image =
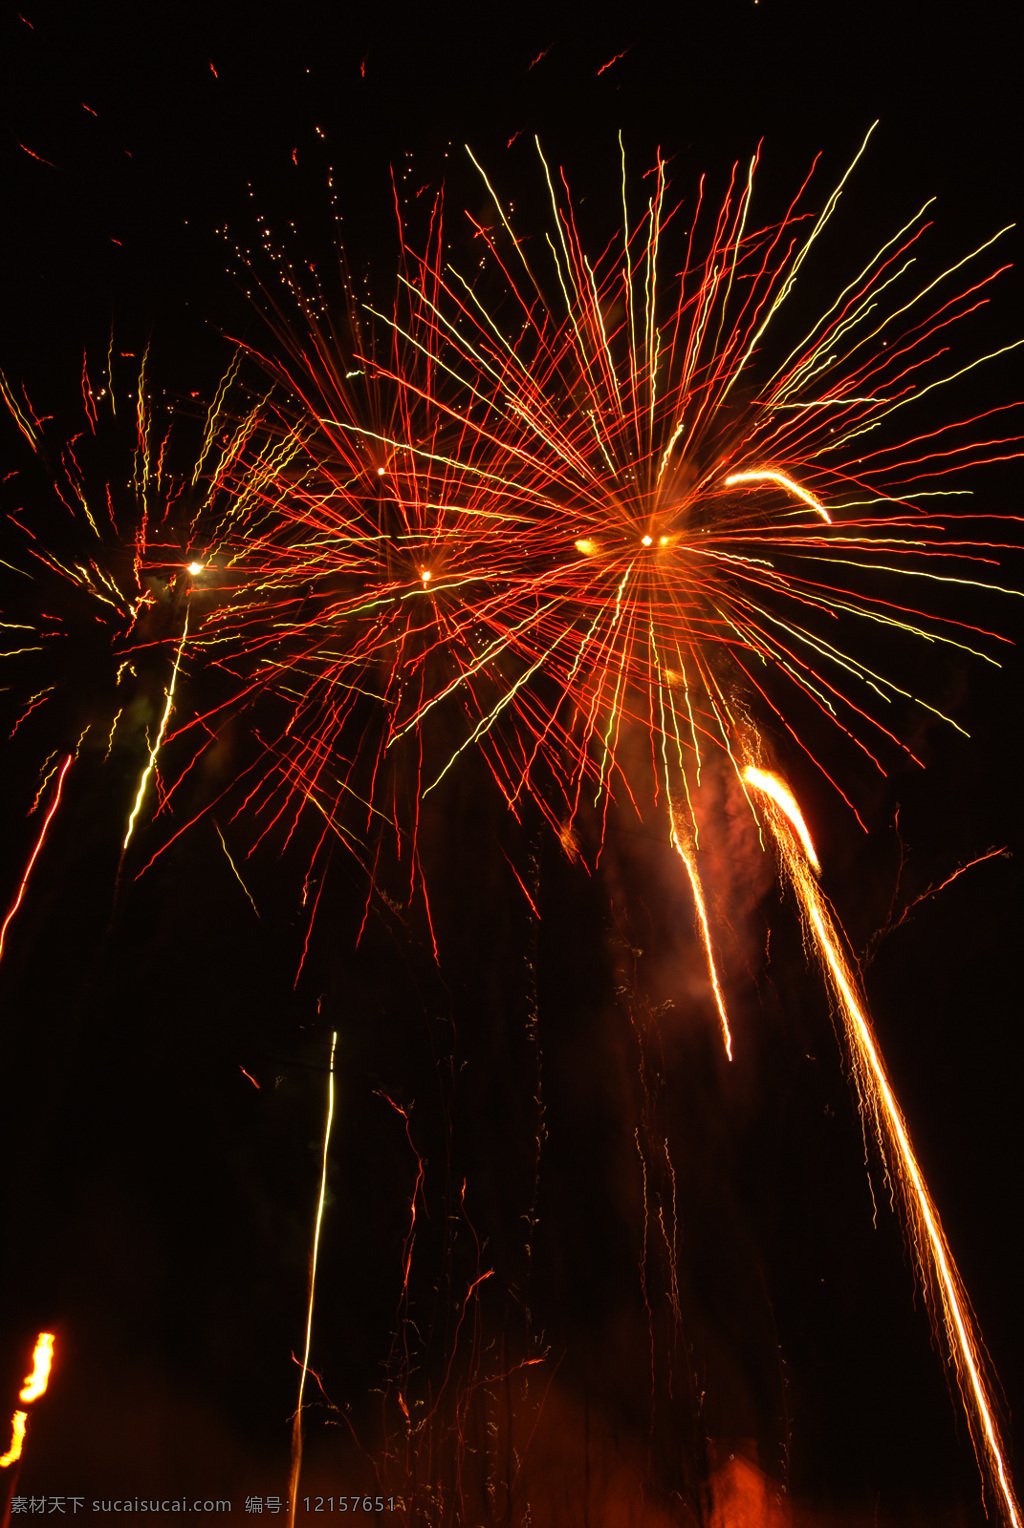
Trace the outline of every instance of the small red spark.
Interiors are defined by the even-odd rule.
[[[80,104],[82,104],[83,109],[90,113],[95,117],[98,117],[98,113],[84,101]]]
[[[258,1090],[260,1090],[260,1084],[245,1068],[240,1065],[239,1069],[242,1073],[253,1085]]]
[[[298,161],[297,158],[297,146],[293,148],[292,159],[294,164],[297,166]]]
[[[123,242],[111,236],[111,242],[119,246],[119,247],[123,247],[122,243]]]
[[[21,21],[32,30],[34,30],[34,24],[29,21],[24,15],[18,13],[18,19]]]
[[[366,56],[361,62],[360,71],[361,77],[365,78],[366,72]]]
[[[211,73],[213,74],[215,78],[219,78],[217,71],[214,65],[212,60],[210,60],[209,65]]]
[[[602,74],[621,58],[630,50],[627,48],[612,58],[604,65],[596,71],[596,78]]]
[[[507,142],[507,148],[511,147],[512,143],[521,135],[522,129],[518,129]]]
[[[528,67],[528,72],[534,68],[547,54],[550,50],[550,45],[540,52]]]

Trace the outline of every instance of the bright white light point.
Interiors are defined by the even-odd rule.
[[[642,537],[642,543],[645,547],[649,547],[652,543],[652,539],[650,535],[646,535]]]
[[[668,544],[669,537],[665,536],[661,536],[659,539],[659,545],[664,546]]]
[[[198,562],[193,562],[187,565],[187,570],[191,575],[196,575],[203,571],[205,564]]]
[[[430,581],[431,575],[429,571],[423,571],[421,574],[421,581],[425,584]]]
[[[595,542],[589,539],[582,538],[575,541],[575,549],[583,555],[592,555],[598,550]]]
[[[386,469],[383,467],[379,467],[377,470],[377,475],[383,477],[386,473]]]

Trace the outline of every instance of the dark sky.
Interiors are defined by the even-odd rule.
[[[307,967],[294,985],[304,932],[302,843],[249,861],[254,916],[206,822],[113,899],[121,827],[137,761],[92,758],[76,775],[0,972],[5,1197],[0,1414],[11,1405],[35,1330],[53,1324],[62,1354],[52,1393],[34,1416],[19,1489],[25,1492],[283,1494],[331,1029],[339,1030],[338,1110],[314,1359],[330,1400],[311,1422],[309,1490],[365,1489],[383,1467],[386,1416],[392,1482],[443,1476],[465,1455],[467,1521],[520,1521],[478,1484],[491,1451],[523,1446],[539,1414],[532,1461],[536,1522],[616,1522],[647,1481],[651,1523],[679,1522],[698,1475],[742,1443],[819,1523],[983,1523],[967,1427],[947,1388],[875,1160],[876,1226],[857,1119],[818,977],[808,973],[791,904],[736,873],[732,986],[740,1045],[728,1076],[691,993],[696,947],[675,861],[659,837],[615,817],[599,873],[569,863],[536,812],[513,824],[475,760],[424,816],[423,852],[441,958],[435,964],[424,919],[379,897],[357,951],[367,881],[355,859],[332,860]],[[0,370],[44,412],[72,418],[83,354],[153,345],[153,367],[171,391],[210,390],[229,334],[259,330],[227,267],[262,222],[312,260],[330,249],[332,181],[351,263],[393,274],[389,169],[412,191],[447,180],[451,207],[480,194],[461,149],[466,142],[529,218],[539,203],[533,133],[610,236],[618,213],[618,131],[639,174],[660,145],[680,192],[706,171],[717,185],[764,140],[759,196],[769,217],[820,151],[833,182],[880,118],[843,215],[852,261],[937,195],[936,260],[963,253],[1017,216],[1022,182],[1017,33],[1008,7],[982,2],[950,21],[932,6],[753,3],[549,7],[164,4],[40,4],[4,10],[0,45],[4,235]],[[1019,1313],[1021,1166],[1017,952],[1021,908],[1020,667],[1013,655],[1000,673],[926,652],[909,658],[973,737],[919,727],[914,739],[929,767],[860,788],[867,837],[813,777],[799,775],[825,859],[825,884],[859,954],[886,920],[966,862],[1006,845],[881,940],[865,977],[882,1044],[1011,1411],[1024,1410],[1024,1350]],[[677,1212],[683,1342],[674,1353],[664,1295],[674,1271],[654,1249],[654,1361],[638,1273],[641,1140],[649,1154],[651,1203]],[[10,747],[2,898],[12,897],[38,820],[25,821],[46,726]],[[1012,272],[966,340],[979,353],[1023,333],[1020,278]],[[455,1371],[418,1456],[404,1444],[396,1396],[436,1394],[462,1312]],[[977,480],[995,514],[1015,512],[1021,473],[1011,464]],[[418,1156],[426,1165],[407,1306],[401,1279]],[[1019,385],[1009,364],[980,378],[970,399],[1006,401]],[[487,1387],[483,1378],[543,1352],[536,1378]],[[27,469],[12,425],[0,433],[1,474]],[[977,611],[1011,637],[1022,624],[1007,600]],[[547,1130],[537,1167],[538,1086]],[[395,902],[397,870],[384,865],[380,883]],[[512,871],[534,892],[535,919]]]

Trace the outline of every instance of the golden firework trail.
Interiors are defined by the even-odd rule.
[[[31,1373],[25,1378],[19,1398],[22,1402],[28,1404],[34,1401],[44,1394],[47,1388],[52,1362],[55,1340],[55,1334],[44,1332],[39,1334],[33,1353]]]
[[[719,1017],[725,1051],[729,1060],[733,1060],[732,1039],[724,998],[718,977],[703,891],[693,851],[681,835],[679,824],[673,815],[671,837],[673,846],[683,862],[690,882],[706,957],[712,988]]]
[[[313,1244],[310,1257],[307,1314],[304,1353],[301,1368],[296,1409],[293,1422],[291,1445],[291,1461],[288,1492],[290,1526],[294,1527],[302,1459],[303,1435],[302,1419],[305,1382],[309,1368],[319,1247],[326,1197],[329,1147],[333,1122],[335,1097],[334,1069],[337,1035],[336,1031],[332,1032],[328,1074],[328,1099],[323,1141],[321,1178],[314,1224]]]
[[[912,1146],[906,1122],[887,1075],[856,975],[844,949],[844,942],[817,881],[805,846],[810,837],[793,794],[779,777],[751,766],[744,770],[744,783],[767,799],[764,814],[841,1015],[863,1110],[872,1125],[883,1159],[899,1191],[924,1288],[933,1306],[936,1293],[942,1313],[942,1323],[979,1463],[998,1500],[1002,1517],[1013,1528],[1020,1528],[1021,1518],[986,1376],[983,1347],[966,1292]]]
[[[126,835],[121,850],[126,850],[134,832],[135,824],[143,802],[150,779],[154,771],[159,753],[173,708],[175,691],[183,652],[188,634],[189,612],[186,608],[184,627],[178,646],[171,677],[165,693],[165,706],[154,742],[151,747],[148,761],[140,779],[136,797],[128,822]]]

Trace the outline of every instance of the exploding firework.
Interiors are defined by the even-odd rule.
[[[256,428],[261,405],[239,387],[237,358],[222,379],[210,406],[189,422],[182,408],[154,398],[145,352],[131,385],[114,387],[113,374],[125,359],[109,350],[102,383],[94,383],[83,361],[82,416],[76,431],[61,436],[59,423],[43,419],[3,381],[3,399],[35,458],[32,467],[9,474],[4,486],[19,543],[10,554],[5,628],[19,637],[6,654],[9,737],[30,753],[37,784],[33,812],[53,793],[45,821],[3,931],[19,906],[73,761],[85,755],[111,764],[127,788],[122,853],[143,822],[166,805],[166,787],[159,768],[189,657],[189,644],[213,608],[233,596],[232,549],[245,534],[247,487],[236,466]],[[195,760],[195,751],[184,756],[177,777]],[[220,689],[234,696],[235,680],[228,677]],[[213,664],[204,666],[208,681],[218,672]],[[42,737],[51,747],[40,761]],[[209,706],[216,716],[224,701]]]
[[[845,751],[883,772],[891,752],[914,757],[889,718],[895,703],[942,713],[892,678],[887,650],[906,636],[992,659],[1000,639],[916,593],[996,588],[974,517],[949,510],[952,474],[1020,453],[999,408],[934,427],[918,410],[921,399],[971,370],[952,358],[946,332],[985,301],[996,272],[972,273],[989,244],[931,277],[917,275],[927,211],[910,220],[806,323],[794,317],[798,282],[824,245],[847,178],[812,212],[810,179],[778,222],[756,227],[754,165],[709,213],[702,187],[692,207],[672,207],[660,162],[637,211],[624,173],[621,233],[593,257],[564,178],[540,160],[553,211],[545,242],[526,241],[485,177],[492,210],[475,220],[472,276],[460,276],[447,256],[441,201],[418,253],[403,228],[402,275],[392,304],[356,303],[350,283],[339,314],[295,285],[299,319],[274,311],[272,343],[250,349],[273,389],[227,404],[235,373],[216,395],[188,472],[178,473],[145,384],[144,365],[131,424],[133,476],[115,492],[110,474],[90,474],[79,463],[114,392],[84,386],[87,429],[50,462],[58,501],[71,519],[57,535],[22,516],[37,609],[74,607],[75,633],[64,637],[70,615],[31,619],[16,733],[43,707],[64,717],[65,743],[44,764],[37,804],[49,803],[12,917],[61,796],[69,761],[89,737],[109,752],[131,738],[132,786],[125,852],[156,799],[158,815],[187,802],[186,822],[209,810],[209,791],[190,801],[182,782],[243,714],[256,746],[222,793],[252,813],[255,842],[273,833],[286,848],[308,811],[317,823],[305,891],[325,842],[340,840],[383,894],[385,840],[426,895],[416,829],[423,800],[480,754],[511,810],[531,801],[574,855],[588,844],[597,858],[610,812],[633,810],[648,825],[663,823],[691,892],[725,1053],[733,1044],[707,894],[698,787],[709,758],[724,759],[764,814],[842,1013],[866,1117],[898,1182],[926,1287],[941,1311],[980,1457],[1008,1522],[1019,1520],[981,1360],[980,1339],[866,1019],[843,939],[808,867],[816,863],[792,794],[772,771],[779,747],[802,750],[853,810],[853,797],[830,758]],[[38,457],[43,457],[43,425],[8,388],[8,408]],[[490,1271],[479,1264],[462,1301],[454,1340]],[[66,662],[73,651],[90,678],[79,683]],[[400,1384],[396,1402],[408,1423],[410,1404]]]

